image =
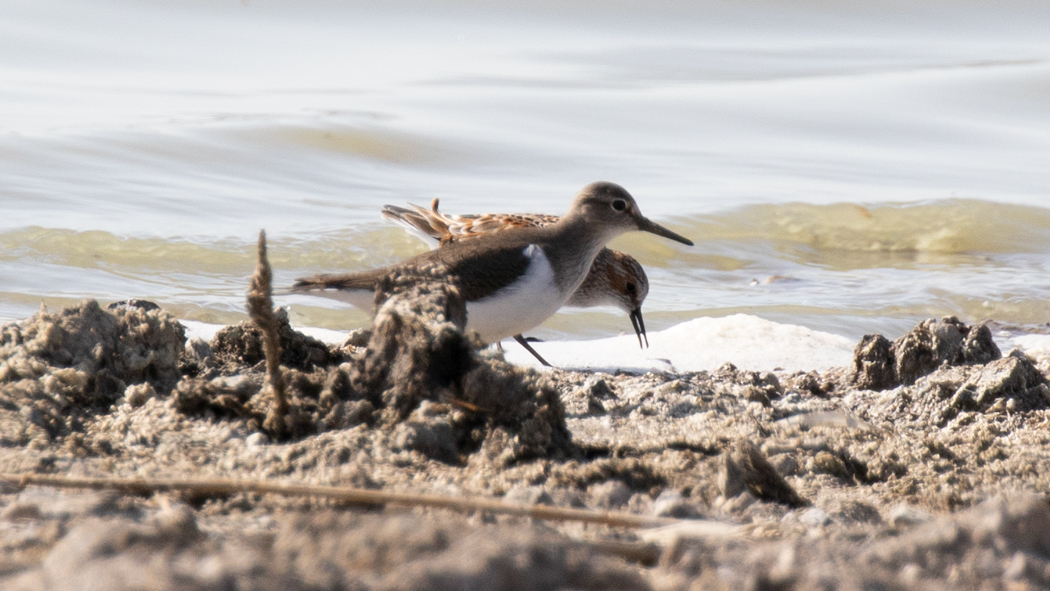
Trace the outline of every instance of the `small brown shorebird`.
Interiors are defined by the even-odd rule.
[[[647,276],[641,265],[630,255],[603,247],[596,257],[584,281],[564,305],[570,307],[616,306],[628,314],[641,348],[648,344],[641,309],[649,289]],[[451,215],[438,211],[439,200],[435,198],[429,210],[411,203],[409,208],[390,205],[383,206],[382,216],[399,224],[434,248],[456,241],[470,239],[515,228],[550,226],[558,222],[559,216],[544,214],[481,214]],[[549,365],[528,343],[521,334],[513,337],[544,365]]]
[[[291,290],[330,297],[348,302],[366,310],[371,310],[377,284],[385,276],[407,266],[443,264],[456,279],[467,305],[467,329],[478,333],[483,342],[491,343],[520,334],[537,326],[568,302],[587,276],[595,258],[609,240],[629,231],[645,231],[692,246],[691,241],[643,217],[634,199],[625,189],[613,183],[597,182],[586,186],[575,198],[568,212],[550,226],[513,228],[469,240],[454,241],[444,247],[424,253],[393,266],[349,274],[326,274],[299,279]]]

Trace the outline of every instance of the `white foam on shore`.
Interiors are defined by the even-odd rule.
[[[218,331],[226,326],[222,325],[212,324],[189,320],[180,319],[180,323],[186,327],[186,339],[198,338],[210,342]],[[348,336],[350,331],[345,331],[311,327],[295,327],[295,330],[329,344],[342,344]]]
[[[750,315],[738,314],[719,318],[701,317],[649,335],[649,349],[640,349],[634,334],[588,341],[531,343],[533,347],[553,365],[563,369],[587,369],[639,371],[689,371],[712,370],[728,362],[742,369],[759,371],[782,370],[819,370],[851,364],[855,342],[847,337],[813,330],[797,325],[781,324]],[[503,342],[507,361],[523,365],[539,365],[534,357],[512,340]]]
[[[1024,334],[1014,335],[996,335],[996,341],[1005,356],[1011,349],[1016,348],[1022,351],[1031,357],[1038,359],[1050,358],[1050,335],[1046,334]]]
[[[846,337],[812,330],[801,326],[777,323],[750,315],[739,314],[720,318],[698,318],[661,331],[649,332],[649,349],[640,349],[634,334],[584,341],[554,341],[531,343],[536,350],[556,367],[564,369],[621,370],[635,372],[713,370],[727,362],[747,370],[819,370],[850,364],[855,343]],[[503,341],[506,360],[514,364],[540,366],[536,359],[511,339]],[[350,332],[319,328],[296,327],[299,331],[325,342],[341,344]],[[209,342],[222,326],[184,320],[188,338],[199,337]]]
[[[186,339],[188,341],[194,338],[199,338],[209,343],[218,331],[225,327],[224,325],[213,324],[183,319],[178,320],[186,329]]]

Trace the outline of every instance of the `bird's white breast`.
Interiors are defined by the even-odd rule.
[[[568,298],[568,294],[563,294],[556,283],[553,269],[542,248],[534,244],[526,247],[523,252],[529,261],[524,274],[515,281],[485,298],[467,303],[467,331],[477,331],[485,343],[492,343],[522,333],[539,325],[556,312]],[[371,313],[375,295],[373,291],[361,289],[325,289],[308,293],[346,302]]]
[[[525,273],[514,282],[485,298],[467,303],[467,331],[477,331],[485,343],[492,343],[525,332],[539,325],[556,312],[566,301],[568,294],[562,294],[555,281],[555,275],[550,263],[542,248],[533,244],[525,248],[524,253],[529,260]]]

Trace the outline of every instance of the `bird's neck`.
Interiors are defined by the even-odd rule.
[[[582,219],[566,217],[562,219],[559,223],[548,227],[550,238],[542,246],[555,271],[555,278],[564,294],[572,294],[584,280],[595,258],[608,241],[623,233],[622,229],[600,228]]]

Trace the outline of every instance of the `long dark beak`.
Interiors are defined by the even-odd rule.
[[[643,217],[639,216],[637,219],[638,229],[642,231],[649,232],[691,246],[695,245],[692,241],[670,230]]]
[[[629,316],[637,336],[640,348],[647,348],[649,345],[642,315],[641,308],[639,307],[630,312]],[[645,337],[645,342],[644,347],[642,344],[643,337]]]

